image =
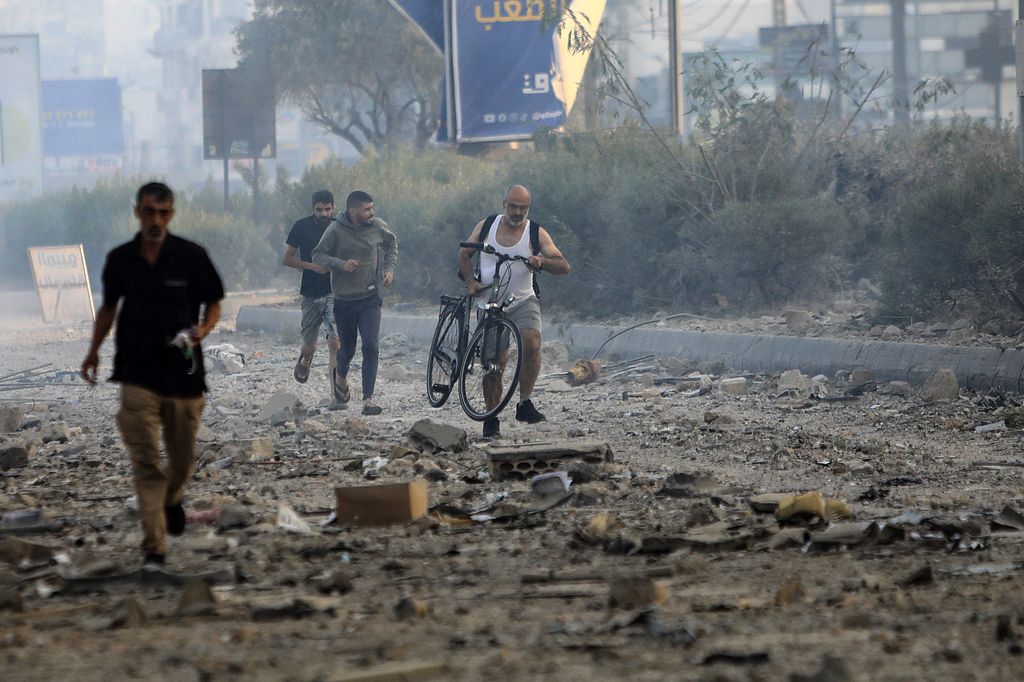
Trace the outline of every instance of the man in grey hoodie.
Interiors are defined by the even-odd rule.
[[[397,257],[397,240],[385,222],[375,217],[373,198],[364,191],[354,191],[347,198],[346,211],[332,222],[313,251],[313,262],[327,268],[331,274],[331,286],[334,299],[334,313],[341,344],[334,373],[334,399],[331,404],[332,409],[344,409],[351,396],[346,376],[355,353],[357,334],[362,340],[362,371],[363,415],[379,415],[383,409],[373,401],[379,358],[378,342],[382,303],[380,288],[392,285]]]

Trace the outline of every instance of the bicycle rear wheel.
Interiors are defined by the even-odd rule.
[[[441,311],[431,344],[427,364],[426,391],[428,403],[435,408],[443,406],[449,397],[458,377],[459,343],[462,321],[458,314],[458,309],[452,306],[447,306]]]
[[[521,333],[516,325],[505,317],[487,318],[480,324],[469,342],[459,374],[459,398],[465,413],[474,420],[481,421],[499,414],[508,403],[517,389],[523,361]]]

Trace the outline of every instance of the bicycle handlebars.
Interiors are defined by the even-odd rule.
[[[468,248],[495,256],[499,262],[520,261],[529,265],[529,259],[522,256],[511,256],[497,252],[495,248],[491,245],[477,242],[460,242],[460,247],[464,248]]]

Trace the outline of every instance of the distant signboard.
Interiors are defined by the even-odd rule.
[[[120,87],[116,79],[89,79],[85,80],[55,80],[42,82],[42,119],[44,156],[51,157],[118,155],[123,154],[124,146]]]
[[[42,148],[40,122],[40,91],[38,35],[0,36],[0,202],[38,194],[42,185]]]
[[[204,159],[237,159],[276,158],[276,98],[273,87],[266,74],[261,74],[255,69],[239,69],[203,69],[202,75]]]
[[[95,310],[82,244],[77,245],[42,247],[29,247],[28,254],[35,283],[40,299],[43,319],[47,322],[62,321],[94,321]]]

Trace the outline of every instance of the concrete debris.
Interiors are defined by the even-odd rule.
[[[213,373],[234,374],[242,372],[247,366],[246,355],[233,345],[229,343],[203,346],[204,364],[207,372]]]
[[[468,446],[468,435],[466,430],[444,424],[434,422],[428,419],[421,419],[414,423],[406,436],[412,446],[420,451],[429,453],[440,450],[452,453],[463,452]]]
[[[556,470],[576,461],[594,463],[613,462],[613,454],[611,448],[607,443],[594,441],[562,441],[549,443],[530,443],[521,445],[493,446],[486,448],[491,474],[496,480],[524,480],[537,474]]]
[[[610,582],[608,603],[610,608],[628,610],[644,609],[664,602],[667,597],[667,591],[663,585],[647,577],[639,576],[614,577]]]
[[[302,406],[301,400],[294,394],[284,391],[277,391],[264,404],[259,413],[259,421],[269,422],[272,426],[280,426],[290,421],[301,425],[302,419],[306,416],[306,411]]]
[[[950,369],[937,369],[929,376],[921,390],[920,397],[927,402],[949,401],[956,400],[959,395],[959,384],[954,371]]]
[[[780,375],[777,383],[777,387],[780,392],[790,390],[801,392],[808,392],[810,385],[807,376],[797,369],[792,369],[784,372]]]
[[[21,407],[14,405],[2,405],[0,408],[0,432],[5,433],[9,433],[17,431],[21,428],[24,416]]]
[[[746,378],[742,377],[736,377],[732,378],[724,378],[719,381],[718,386],[719,390],[724,394],[729,395],[745,395],[748,391],[748,383]]]
[[[208,583],[202,580],[189,580],[184,586],[175,611],[179,615],[188,617],[214,614],[217,610],[217,601]]]
[[[0,449],[0,470],[5,471],[11,469],[23,467],[27,465],[29,460],[29,454],[27,449],[22,446],[13,446]]]

